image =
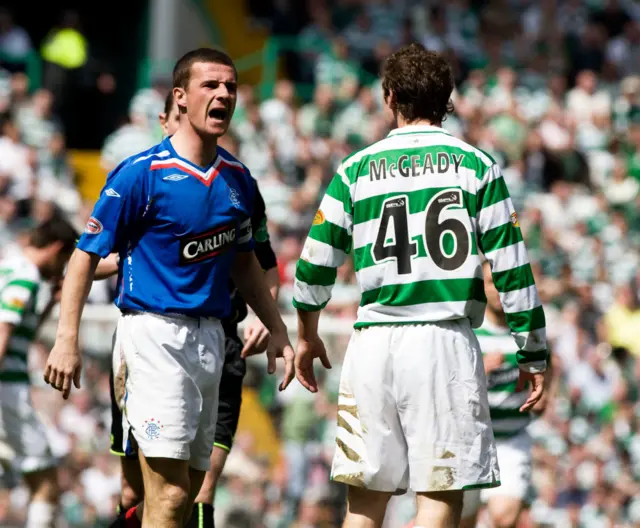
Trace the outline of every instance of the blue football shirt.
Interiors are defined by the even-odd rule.
[[[251,228],[251,221],[256,185],[247,168],[222,148],[218,147],[216,158],[208,167],[202,168],[179,156],[168,138],[152,148],[124,161],[109,175],[77,247],[83,251],[105,257],[115,251],[121,256],[116,304],[120,309],[160,313],[177,313],[197,317],[227,317],[230,310],[230,296],[228,288],[231,267],[237,251],[251,251],[254,246]]]

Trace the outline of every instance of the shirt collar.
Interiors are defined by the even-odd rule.
[[[437,132],[452,135],[443,128],[431,125],[406,125],[406,126],[397,128],[392,130],[388,135],[389,136],[409,134],[422,133],[432,133]]]

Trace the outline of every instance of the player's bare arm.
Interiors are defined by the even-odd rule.
[[[483,361],[484,365],[485,373],[488,374],[498,369],[502,364],[504,360],[504,355],[500,352],[490,352],[483,355]]]
[[[82,360],[78,344],[78,338],[81,315],[86,302],[100,257],[77,249],[70,259],[66,276],[62,290],[60,315],[55,343],[48,358],[44,373],[45,382],[52,385],[55,389],[61,391],[64,399],[68,399],[71,389],[72,380],[76,388],[80,388],[80,379],[82,364]]]
[[[104,280],[118,274],[118,267],[119,255],[116,253],[112,253],[105,258],[100,260],[96,268],[94,276],[94,281]]]
[[[244,334],[244,345],[241,356],[245,358],[250,356],[262,353],[267,348],[270,335],[269,331],[265,325],[259,318],[256,318],[246,326]],[[280,286],[279,272],[277,268],[272,268],[264,272],[264,277],[272,297],[277,302]]]
[[[318,327],[320,311],[310,311],[298,310],[298,338],[295,362],[295,370],[298,381],[311,392],[316,393],[318,388],[313,366],[314,359],[318,358],[326,369],[330,369],[331,365],[327,355],[326,349],[318,333]]]
[[[285,376],[279,390],[284,390],[294,377],[294,352],[289,340],[286,327],[279,313],[277,305],[265,281],[265,275],[258,261],[253,252],[239,252],[236,257],[232,273],[232,278],[241,295],[268,329],[271,335],[267,351],[268,361],[268,371],[271,375],[276,369],[276,357],[283,357],[285,361]]]
[[[14,327],[11,323],[4,322],[0,324],[0,366],[1,366],[7,351],[8,346]]]

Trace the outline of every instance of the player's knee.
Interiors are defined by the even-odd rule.
[[[30,491],[32,500],[37,502],[56,503],[58,500],[60,492],[57,476],[57,468],[50,468],[45,470],[29,473],[24,476],[26,484]]]
[[[354,486],[349,486],[348,491],[348,510],[350,514],[366,517],[370,519],[374,519],[383,518],[385,513],[387,504],[391,496],[391,493],[369,490]]]
[[[521,502],[516,500],[502,500],[498,501],[490,501],[488,505],[489,513],[495,528],[513,528],[516,526],[521,509]]]
[[[189,498],[189,487],[188,482],[179,484],[173,483],[165,483],[160,486],[156,495],[153,499],[154,507],[158,508],[163,511],[169,514],[170,518],[179,518],[184,516],[188,506]]]

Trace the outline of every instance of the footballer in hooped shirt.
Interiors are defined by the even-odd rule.
[[[251,223],[256,185],[245,166],[216,144],[219,137],[226,133],[236,104],[237,72],[231,59],[225,53],[205,47],[189,52],[177,61],[173,74],[173,93],[181,115],[178,131],[150,149],[122,162],[109,176],[70,262],[63,288],[56,341],[45,368],[44,379],[68,398],[72,383],[79,388],[82,362],[78,344],[80,316],[99,261],[116,251],[120,257],[116,305],[121,311],[114,339],[113,365],[117,400],[123,412],[123,447],[126,454],[137,448],[145,493],[144,502],[126,512],[125,526],[179,528],[191,519],[191,508],[208,469],[215,436],[219,386],[224,362],[224,335],[221,322],[231,313],[230,278],[269,331],[268,370],[273,374],[277,355],[285,358],[284,390],[293,377],[293,352],[288,335],[255,254]]]
[[[237,325],[247,316],[247,306],[231,282],[232,308],[230,316],[222,321],[225,338],[225,359],[220,385],[215,441],[211,456],[211,465],[193,508],[193,514],[186,528],[214,528],[213,505],[216,485],[224,467],[238,424],[241,404],[243,379],[246,371],[245,357],[264,351],[268,340],[268,332],[261,321],[257,318],[245,328],[245,345],[239,338]],[[123,430],[121,410],[115,396],[113,371],[110,378],[112,413],[111,440],[111,452],[121,457],[122,480],[121,499],[119,507],[119,519],[112,527],[122,526],[127,511],[143,498],[142,476],[137,454],[126,454],[122,447]],[[277,299],[279,284],[276,257],[271,245],[267,229],[267,220],[264,201],[256,185],[253,214],[251,223],[255,241],[255,253],[264,271],[272,295]],[[178,128],[180,115],[171,91],[166,98],[164,111],[158,116],[165,136],[172,136]],[[94,280],[106,279],[118,273],[118,255],[114,253],[99,262]],[[120,376],[117,381],[121,385],[124,379]]]

